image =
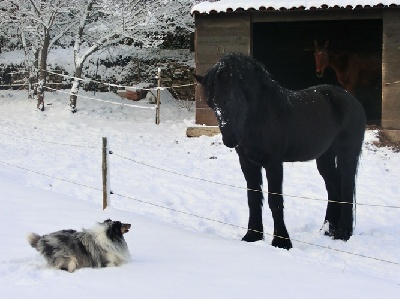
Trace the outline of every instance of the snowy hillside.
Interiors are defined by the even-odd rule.
[[[357,221],[354,236],[347,242],[332,240],[319,232],[325,216],[326,192],[314,162],[284,164],[285,220],[295,248],[289,251],[270,247],[271,236],[267,234],[265,242],[247,243],[239,241],[245,232],[248,214],[245,183],[235,152],[222,144],[221,136],[188,139],[185,134],[187,126],[194,124],[194,109],[188,110],[164,92],[161,107],[161,125],[154,125],[155,111],[146,101],[135,102],[123,100],[113,93],[79,93],[86,96],[114,102],[101,102],[78,97],[78,112],[72,115],[67,108],[68,96],[62,93],[46,93],[46,105],[44,113],[35,109],[35,101],[27,99],[24,91],[0,91],[0,189],[0,215],[3,224],[0,229],[0,293],[2,298],[167,298],[342,298],[397,298],[400,290],[400,203],[399,198],[400,154],[374,146],[375,132],[368,130],[359,169],[357,185]],[[131,254],[131,262],[118,268],[82,269],[72,274],[49,268],[42,257],[25,241],[26,234],[31,231],[42,234],[58,230],[87,228],[107,218],[133,224],[126,238]],[[102,212],[101,149],[102,137],[107,137],[110,147],[111,206]],[[264,210],[265,233],[272,233],[272,219],[267,205]]]

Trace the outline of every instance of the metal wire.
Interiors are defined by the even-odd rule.
[[[277,195],[301,199],[307,199],[317,201],[322,201],[341,204],[353,204],[361,206],[367,206],[376,207],[389,208],[400,209],[400,206],[388,205],[369,204],[365,203],[358,203],[360,202],[355,203],[331,200],[319,198],[314,198],[303,196],[292,195],[266,191],[248,188],[225,183],[218,182],[206,179],[195,177],[164,169],[159,167],[135,160],[135,159],[125,157],[120,155],[113,152],[109,152],[120,158],[158,170],[187,178],[194,179],[206,182],[224,186],[229,187],[251,191],[259,192],[267,194]]]

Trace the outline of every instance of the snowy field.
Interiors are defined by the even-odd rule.
[[[400,154],[373,145],[376,132],[368,130],[360,165],[357,184],[357,218],[354,236],[347,242],[329,239],[320,232],[325,213],[326,201],[316,200],[326,198],[324,184],[313,162],[285,164],[284,190],[285,196],[285,219],[294,248],[288,251],[270,247],[271,235],[265,235],[265,242],[245,243],[240,241],[246,230],[248,213],[244,180],[235,152],[222,144],[221,136],[193,138],[186,138],[186,127],[194,124],[194,109],[189,111],[163,93],[160,125],[154,125],[155,111],[78,98],[77,113],[72,115],[67,108],[68,96],[62,93],[46,93],[44,113],[35,109],[35,101],[29,99],[24,91],[0,91],[0,202],[0,215],[2,222],[0,229],[0,293],[2,298],[172,298],[343,298],[398,298],[400,291]],[[132,224],[131,232],[125,234],[132,260],[119,268],[81,269],[72,274],[49,268],[42,256],[28,245],[25,237],[29,231],[44,234],[58,230],[89,228],[96,222],[109,218]],[[111,206],[102,211],[101,149],[102,137],[107,137],[111,151],[110,162]],[[113,93],[96,94],[80,92],[84,95],[114,102],[152,107],[143,101],[138,103],[120,99]],[[273,230],[270,212],[266,205],[264,212],[266,234]]]

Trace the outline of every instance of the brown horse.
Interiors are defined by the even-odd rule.
[[[381,83],[381,58],[377,55],[361,55],[347,51],[342,51],[335,53],[329,49],[329,41],[326,42],[322,49],[315,40],[315,54],[314,52],[316,67],[316,73],[318,77],[322,77],[324,72],[325,68],[330,67],[335,71],[338,82],[342,85],[344,89],[354,95],[357,87],[378,87]]]

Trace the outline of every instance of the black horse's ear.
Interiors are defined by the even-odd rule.
[[[204,77],[199,75],[193,74],[194,77],[198,83],[202,84],[203,82]]]
[[[327,40],[324,46],[325,49],[328,49],[329,45],[329,40]]]

